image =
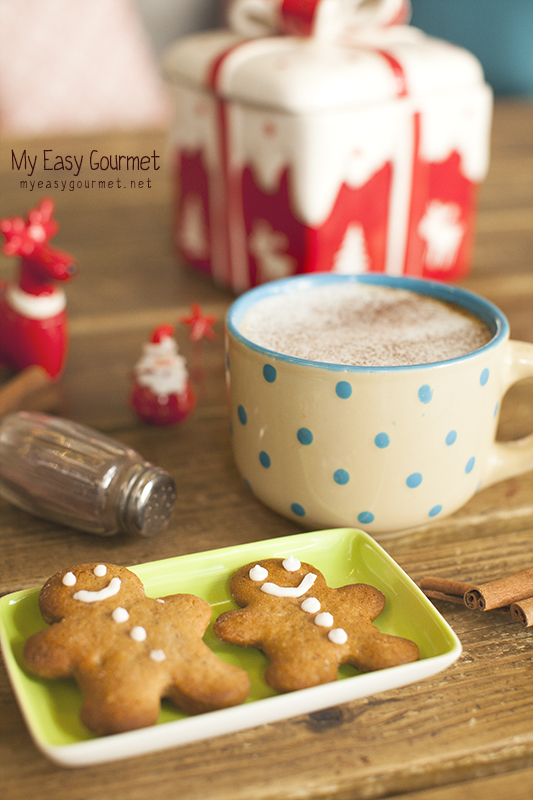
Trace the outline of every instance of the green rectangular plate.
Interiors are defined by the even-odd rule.
[[[199,595],[213,607],[213,620],[222,612],[235,607],[228,591],[228,580],[235,570],[250,561],[292,555],[314,566],[323,573],[329,585],[336,587],[352,583],[368,583],[380,589],[386,597],[386,607],[375,623],[381,631],[411,639],[420,647],[420,661],[362,675],[350,667],[342,667],[336,682],[282,695],[276,694],[264,681],[266,658],[259,650],[228,645],[217,640],[209,627],[204,640],[220,657],[247,670],[251,678],[252,688],[248,700],[242,705],[197,716],[187,716],[164,700],[158,724],[153,727],[105,737],[95,737],[79,722],[80,692],[72,680],[41,680],[25,670],[22,657],[24,643],[31,634],[46,626],[38,609],[39,588],[14,593],[0,598],[0,640],[9,677],[30,732],[38,748],[55,762],[67,766],[81,766],[129,757],[237,731],[328,707],[421,680],[442,670],[454,662],[461,654],[461,645],[454,632],[427,598],[395,562],[370,536],[356,529],[335,529],[296,535],[162,560],[131,567],[143,582],[148,596],[157,597],[183,592]]]

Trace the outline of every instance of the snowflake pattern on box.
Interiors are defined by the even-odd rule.
[[[273,230],[270,224],[266,220],[256,219],[249,238],[249,249],[257,264],[259,283],[287,277],[295,272],[295,260],[285,252],[289,241],[283,232]]]

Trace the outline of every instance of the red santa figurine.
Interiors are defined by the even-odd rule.
[[[144,422],[157,425],[170,425],[182,421],[191,411],[195,404],[195,397],[191,387],[184,357],[179,354],[177,344],[174,338],[174,326],[167,324],[156,327],[149,340],[144,346],[143,354],[134,368],[130,399],[131,406]]]

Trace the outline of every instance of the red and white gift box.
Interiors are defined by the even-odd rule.
[[[171,140],[174,157],[176,193],[175,238],[180,257],[237,293],[253,285],[297,273],[317,271],[359,272],[372,271],[456,280],[468,272],[471,256],[477,189],[487,170],[493,97],[476,58],[465,50],[426,35],[404,22],[409,13],[403,0],[249,0],[231,0],[228,13],[230,27],[180,39],[169,51],[165,67],[173,87],[174,111]]]

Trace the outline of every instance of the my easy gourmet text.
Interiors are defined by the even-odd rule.
[[[97,149],[82,153],[65,153],[49,148],[33,153],[26,148],[21,151],[11,150],[11,170],[21,173],[20,188],[30,191],[37,189],[71,191],[77,189],[152,188],[152,180],[147,173],[160,170],[159,157],[155,150],[150,154],[133,155],[103,153]]]

